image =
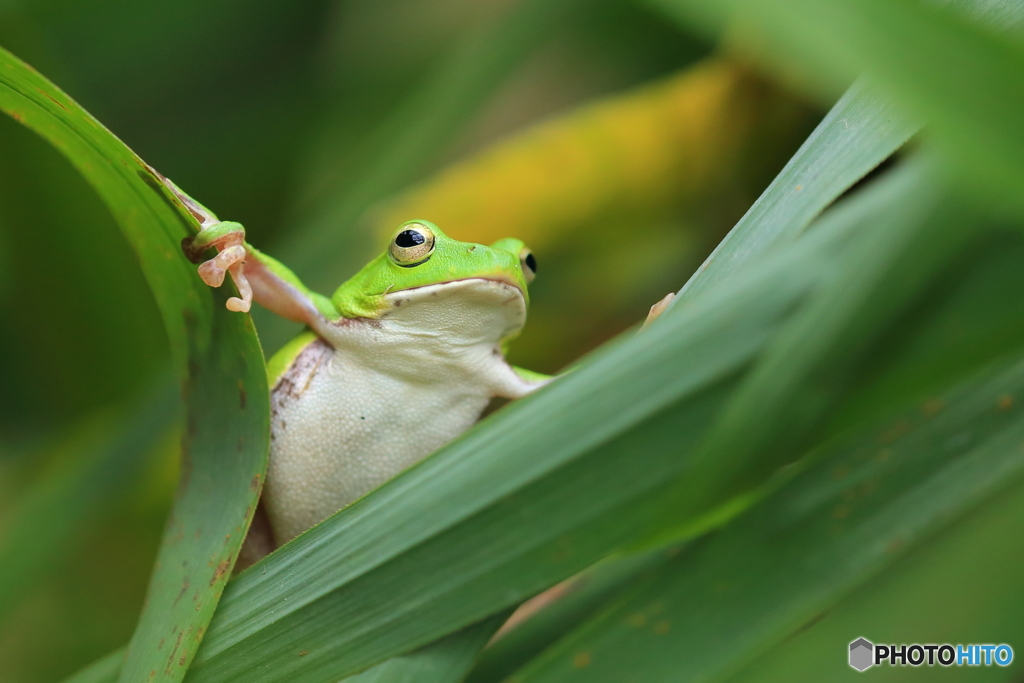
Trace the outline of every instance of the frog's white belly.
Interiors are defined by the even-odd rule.
[[[511,311],[496,316],[496,303],[510,302],[516,310],[511,322],[522,325],[516,318],[526,312],[519,290],[498,283],[478,284],[479,296],[472,284],[452,283],[442,288],[428,287],[402,294],[393,312],[379,321],[352,321],[321,332],[331,343],[318,339],[305,347],[273,389],[271,399],[271,449],[263,501],[278,545],[288,541],[359,498],[469,429],[493,396],[518,397],[537,387],[520,379],[504,360],[498,345]],[[438,329],[458,324],[459,329]]]
[[[490,400],[490,392],[478,383],[455,377],[443,386],[409,383],[364,367],[319,340],[310,344],[272,396],[272,443],[267,477],[266,504],[277,543],[283,543],[351,503],[467,430],[477,419]]]

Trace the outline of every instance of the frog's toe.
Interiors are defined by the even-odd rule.
[[[216,257],[205,262],[199,266],[198,271],[201,278],[206,284],[212,287],[220,287],[223,283],[228,270],[237,264],[243,262],[246,256],[246,251],[243,245],[236,245],[221,250]]]
[[[229,271],[241,297],[230,297],[226,303],[226,309],[235,312],[249,312],[251,306],[253,295],[252,287],[245,276],[243,266],[245,262],[238,262],[231,267]]]

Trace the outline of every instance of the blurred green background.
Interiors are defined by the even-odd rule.
[[[821,115],[803,100],[645,5],[617,0],[500,0],[412,0],[246,3],[230,0],[143,3],[120,1],[10,0],[0,3],[0,44],[46,74],[156,168],[224,218],[243,222],[252,243],[287,262],[314,289],[329,292],[380,250],[396,222],[418,217],[434,221],[457,239],[491,241],[510,234],[527,240],[540,263],[528,327],[513,349],[513,361],[539,371],[554,372],[643,318],[649,305],[680,285],[765,187]],[[129,639],[175,483],[174,401],[162,398],[170,360],[159,315],[133,255],[100,200],[57,151],[12,120],[0,116],[0,520],[0,563],[8,562],[0,602],[0,682],[54,681]],[[16,510],[40,514],[38,548],[11,558],[1,536]],[[112,461],[106,444],[141,403],[158,417]],[[255,316],[267,356],[297,329],[260,311]]]

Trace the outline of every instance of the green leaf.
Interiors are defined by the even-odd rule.
[[[818,462],[713,537],[677,557],[639,593],[615,605],[514,675],[521,682],[620,681],[633,677],[646,681],[718,681],[759,654],[765,653],[828,610],[841,597],[989,497],[1021,480],[1024,464],[1019,446],[1024,438],[1024,410],[1006,400],[1024,394],[1024,363],[1018,361],[946,396],[926,410],[917,410],[822,450]]]
[[[194,219],[164,186],[158,174],[52,83],[5,51],[0,51],[0,108],[56,146],[88,180],[104,200],[136,252],[160,308],[180,376],[184,379],[187,416],[181,482],[149,587],[147,600],[121,674],[123,681],[180,681],[199,645],[227,579],[255,506],[265,465],[268,440],[268,394],[262,356],[249,317],[228,313],[223,307],[225,294],[205,287],[179,249],[180,240],[198,229]]]
[[[812,221],[844,192],[895,152],[918,129],[861,82],[857,82],[842,96],[769,186],[681,289],[676,305],[680,305],[714,284],[746,267],[769,249],[797,238]]]
[[[856,681],[859,673],[848,666],[844,653],[853,639],[863,636],[876,643],[968,643],[981,642],[1018,644],[1024,636],[1024,622],[1020,618],[1024,603],[1019,567],[1024,556],[1024,489],[1019,480],[991,497],[980,507],[897,559],[880,574],[789,635],[787,641],[747,664],[742,671],[726,679],[731,683],[805,683]],[[1005,668],[996,666],[972,668],[967,679],[964,667],[928,667],[928,682],[1006,682],[1019,680],[1020,664],[1016,662]],[[909,680],[906,669],[882,666],[869,673],[882,682]]]

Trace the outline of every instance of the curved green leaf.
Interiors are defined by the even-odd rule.
[[[180,240],[198,229],[195,220],[161,181],[160,176],[62,91],[9,53],[0,50],[0,108],[56,146],[88,180],[104,200],[137,254],[160,308],[183,387],[188,421],[183,445],[181,481],[150,584],[147,600],[121,673],[124,682],[181,680],[196,652],[227,579],[255,507],[265,465],[268,440],[268,394],[262,356],[250,319],[224,310],[225,293],[204,286],[180,251]]]

